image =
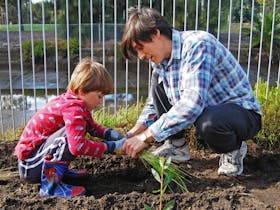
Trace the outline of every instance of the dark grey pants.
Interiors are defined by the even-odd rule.
[[[245,109],[237,104],[230,103],[226,103],[213,106],[207,107],[203,110],[202,114],[198,117],[194,124],[195,125],[197,134],[201,137],[212,150],[218,153],[226,153],[240,148],[242,141],[249,139],[254,137],[261,128],[261,116],[254,111]],[[156,78],[152,78],[152,87],[151,89],[155,107],[158,116],[160,116],[168,111],[172,106],[169,102],[163,87],[163,83],[157,84]],[[170,137],[171,142],[177,138],[182,138],[185,132],[186,131],[182,131],[177,134]]]
[[[41,182],[41,178],[42,164],[44,160],[47,155],[52,155],[52,161],[71,161],[75,159],[75,156],[72,155],[69,150],[65,131],[65,127],[64,127],[59,130],[53,134],[38,148],[33,153],[29,158],[23,161],[18,160],[18,166],[20,177],[21,178],[30,183],[39,183]]]

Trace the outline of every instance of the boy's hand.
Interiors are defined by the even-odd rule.
[[[107,153],[116,154],[125,154],[123,147],[124,142],[128,139],[127,138],[123,138],[117,141],[107,141],[103,142],[106,143],[107,147]]]
[[[119,131],[112,129],[107,129],[104,134],[104,139],[107,141],[117,141],[122,139],[123,138],[125,137],[121,135]]]

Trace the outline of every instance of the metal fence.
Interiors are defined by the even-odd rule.
[[[261,4],[253,0],[224,1],[220,0],[197,0],[149,1],[93,0],[87,1],[75,0],[76,4],[70,3],[66,0],[42,1],[36,4],[29,1],[16,0],[17,2],[5,0],[4,4],[0,6],[2,24],[0,30],[0,139],[6,139],[8,130],[16,139],[16,129],[25,125],[32,115],[51,98],[64,91],[70,78],[71,73],[76,63],[84,57],[91,57],[102,63],[114,77],[114,93],[105,97],[104,105],[110,106],[115,114],[119,105],[128,107],[130,103],[139,103],[142,98],[147,98],[151,70],[150,63],[145,61],[129,62],[121,58],[119,50],[119,43],[122,36],[123,28],[128,16],[128,7],[133,6],[140,7],[144,6],[156,8],[167,18],[174,27],[180,30],[204,30],[213,34],[235,55],[247,74],[253,86],[261,79],[267,82],[267,93],[271,85],[276,85],[279,89],[280,73],[280,66],[279,53],[280,43],[279,2],[272,0],[265,1]]]

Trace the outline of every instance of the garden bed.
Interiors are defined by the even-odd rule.
[[[39,196],[40,184],[26,184],[19,179],[17,171],[17,163],[13,152],[16,142],[0,142],[0,209],[7,209],[109,209],[144,209],[144,204],[150,205],[153,209],[157,209],[159,204],[159,195],[153,195],[152,190],[160,188],[158,184],[154,179],[149,170],[145,168],[142,162],[138,159],[131,159],[126,156],[106,155],[100,159],[96,158],[80,157],[75,160],[70,166],[76,169],[87,169],[91,176],[74,184],[83,184],[88,190],[88,195],[68,199],[56,198],[55,197],[45,198]],[[217,176],[217,171],[219,156],[204,149],[197,149],[191,148],[192,159],[188,163],[180,164],[180,166],[190,172],[194,177],[187,185],[189,193],[182,193],[173,185],[173,192],[168,190],[164,197],[164,203],[175,198],[176,202],[175,209],[280,209],[280,152],[274,152],[267,153],[253,143],[248,146],[249,149],[248,154],[244,162],[244,175],[236,177]]]

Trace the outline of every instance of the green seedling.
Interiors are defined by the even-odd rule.
[[[182,192],[188,192],[187,188],[185,184],[186,181],[190,182],[191,175],[187,172],[182,169],[177,165],[171,162],[171,158],[168,158],[167,160],[163,157],[156,156],[151,153],[147,151],[142,151],[140,154],[140,158],[143,162],[146,167],[151,168],[151,172],[153,176],[160,184],[160,188],[151,192],[155,193],[159,193],[160,195],[160,199],[159,210],[162,210],[162,203],[163,197],[167,189],[167,188],[172,181],[176,183],[178,185]],[[175,200],[174,199],[170,201],[165,205],[164,210],[172,210],[175,204]],[[144,206],[146,210],[151,210],[151,207],[146,204]]]

